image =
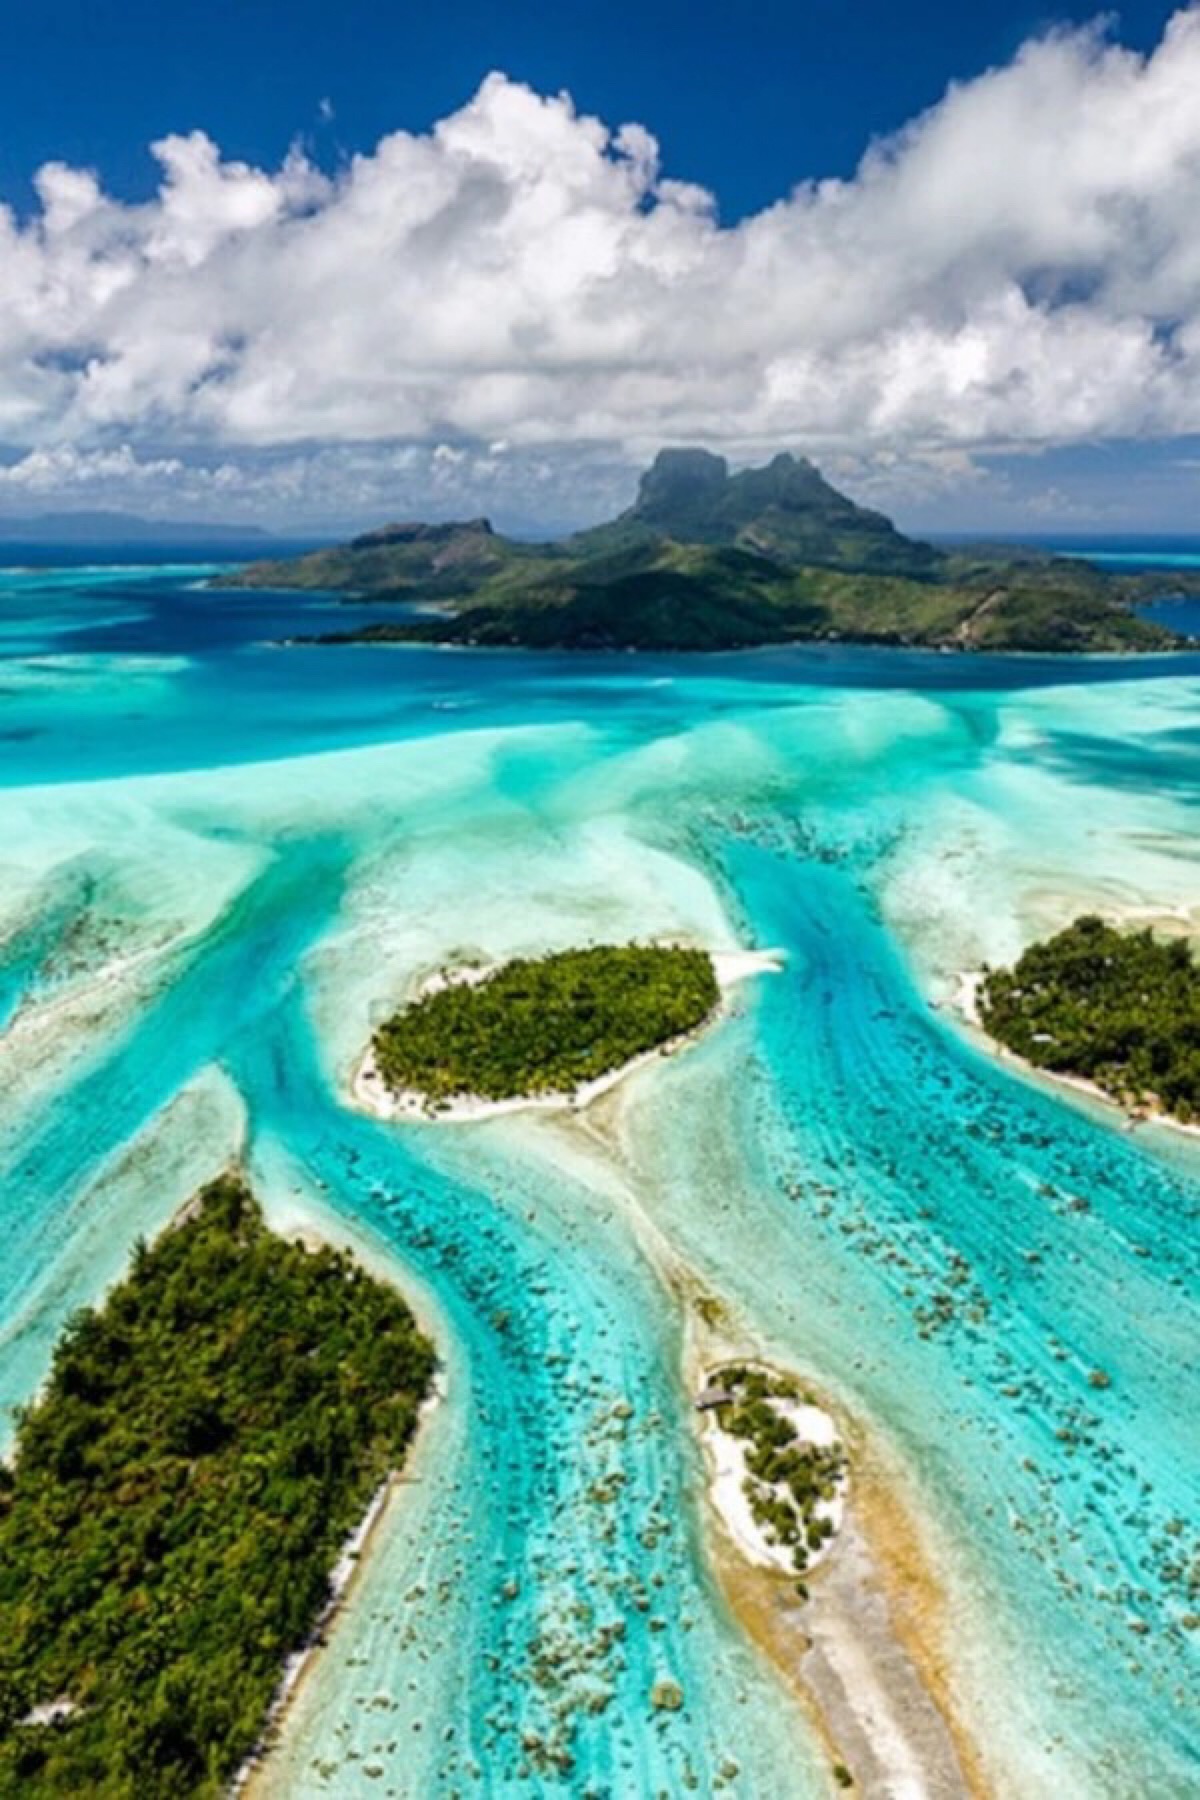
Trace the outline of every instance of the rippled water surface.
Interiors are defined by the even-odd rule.
[[[0,1154],[4,1170],[0,1388],[9,1409],[36,1389],[64,1316],[114,1278],[131,1245],[232,1154],[245,1154],[272,1216],[333,1231],[402,1280],[444,1348],[446,1390],[366,1577],[296,1708],[267,1789],[292,1794],[526,1793],[815,1795],[829,1791],[828,1753],[731,1614],[712,1573],[683,1357],[698,1295],[721,1301],[736,1339],[807,1373],[890,1468],[945,1596],[952,1696],[997,1791],[1014,1795],[1182,1795],[1199,1790],[1186,1581],[1196,1511],[1197,1147],[1167,1130],[1123,1131],[1109,1114],[1000,1066],[955,1023],[955,978],[1091,906],[1200,917],[1200,657],[1075,662],[816,650],[695,659],[278,648],[346,610],[297,596],[203,592],[199,567],[0,574]],[[518,1119],[465,1128],[385,1127],[346,1107],[345,1083],[375,1017],[444,958],[659,933],[781,949],[784,971],[757,979],[703,1045],[640,1074],[594,1125]],[[684,1691],[680,1711],[655,1709],[653,1685],[667,1676]]]

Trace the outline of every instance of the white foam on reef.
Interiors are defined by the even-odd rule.
[[[706,1029],[710,1019],[696,1029],[647,1051],[571,1091],[519,1096],[498,1100],[467,1094],[434,1103],[417,1089],[392,1090],[378,1068],[373,1044],[368,1046],[350,1084],[353,1100],[363,1111],[387,1120],[431,1121],[441,1124],[468,1124],[524,1112],[580,1112],[638,1070],[680,1050]],[[709,953],[722,996],[743,980],[765,973],[778,973],[783,965],[778,951],[741,950]],[[436,972],[418,987],[414,1000],[455,985],[475,985],[489,978],[501,965],[470,966]]]

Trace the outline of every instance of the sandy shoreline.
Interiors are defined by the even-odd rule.
[[[713,1014],[695,1030],[658,1045],[570,1093],[552,1093],[493,1100],[469,1094],[435,1106],[416,1090],[396,1092],[388,1087],[378,1069],[370,1042],[351,1080],[351,1100],[358,1109],[380,1119],[458,1124],[529,1112],[579,1112],[640,1069],[687,1046],[721,1016],[728,992],[739,983],[758,974],[779,972],[783,965],[780,952],[740,950],[712,952],[711,958],[721,997]],[[486,978],[501,964],[439,971],[418,986],[412,998],[416,1000],[454,983],[475,984]]]
[[[974,1746],[954,1713],[944,1666],[943,1596],[918,1547],[916,1532],[860,1430],[822,1400],[812,1410],[847,1451],[848,1475],[839,1486],[838,1530],[805,1572],[806,1601],[797,1593],[795,1569],[772,1554],[755,1554],[720,1499],[707,1419],[700,1433],[709,1478],[705,1498],[715,1565],[732,1607],[749,1636],[777,1667],[827,1748],[830,1764],[843,1763],[854,1777],[854,1792],[880,1800],[968,1800],[988,1793]],[[702,1391],[711,1373],[731,1364],[776,1368],[758,1355],[740,1355],[722,1325],[711,1331],[693,1323],[684,1368],[690,1394]]]
[[[961,1800],[987,1792],[972,1743],[953,1713],[944,1652],[943,1603],[935,1577],[921,1556],[913,1523],[904,1514],[887,1474],[881,1474],[861,1432],[823,1401],[797,1414],[806,1431],[838,1439],[848,1450],[853,1484],[840,1484],[836,1535],[813,1557],[804,1577],[810,1597],[802,1603],[787,1549],[764,1544],[741,1495],[741,1468],[719,1466],[708,1416],[694,1415],[709,1467],[704,1498],[715,1566],[734,1612],[752,1640],[779,1670],[834,1763],[843,1762],[853,1774],[856,1792],[882,1800]],[[306,1651],[286,1673],[258,1758],[248,1768],[243,1794],[268,1785],[272,1745],[278,1742],[298,1693],[319,1666],[324,1641],[365,1567],[401,1484],[393,1480],[363,1530],[358,1557],[342,1557],[349,1580]],[[722,1365],[776,1366],[727,1337],[724,1327],[699,1327],[705,1342],[688,1347],[687,1405]],[[677,1298],[695,1284],[671,1247],[652,1233],[648,1251]],[[722,987],[777,963],[754,952],[722,970]],[[589,1116],[569,1101],[556,1106],[557,1130],[590,1134]],[[428,1437],[423,1430],[410,1450],[406,1473]],[[621,1106],[622,1094],[614,1093],[606,1105]]]
[[[984,976],[982,970],[960,971],[949,1008],[969,1030],[971,1036],[978,1041],[998,1060],[1055,1089],[1066,1089],[1099,1104],[1107,1113],[1122,1120],[1124,1131],[1131,1132],[1143,1125],[1159,1126],[1192,1139],[1200,1138],[1200,1125],[1187,1123],[1160,1109],[1152,1107],[1131,1108],[1087,1078],[1038,1066],[1011,1050],[987,1031],[980,1014],[979,996]]]
[[[716,1566],[734,1612],[753,1641],[774,1662],[828,1748],[830,1763],[842,1762],[854,1777],[854,1791],[873,1800],[982,1800],[989,1792],[974,1746],[954,1710],[944,1659],[944,1610],[940,1589],[918,1553],[911,1525],[892,1498],[885,1499],[886,1519],[880,1519],[878,1493],[869,1502],[858,1488],[847,1500],[842,1526],[821,1566],[805,1577],[810,1597],[802,1602],[781,1572],[750,1563],[723,1533],[716,1540]]]
[[[417,1426],[401,1467],[391,1470],[373,1495],[362,1518],[345,1539],[329,1577],[330,1597],[301,1648],[287,1657],[281,1678],[263,1723],[261,1734],[230,1783],[230,1793],[251,1794],[286,1724],[288,1712],[306,1678],[313,1672],[331,1632],[368,1566],[373,1547],[402,1487],[413,1479],[412,1466],[425,1435],[424,1424],[443,1397],[435,1387],[420,1405]]]
[[[301,1690],[314,1673],[341,1614],[353,1596],[371,1560],[371,1556],[404,1487],[419,1478],[415,1472],[429,1439],[429,1421],[444,1399],[442,1359],[440,1355],[431,1388],[418,1407],[416,1423],[401,1464],[389,1471],[372,1495],[362,1516],[343,1540],[329,1575],[329,1597],[301,1646],[286,1658],[257,1740],[228,1784],[229,1794],[254,1795]],[[436,1345],[437,1338],[398,1281],[396,1271],[337,1233],[331,1233],[308,1205],[300,1204],[290,1208],[286,1223],[274,1217],[268,1223],[286,1241],[300,1243],[312,1253],[327,1248],[347,1251],[359,1267],[370,1267],[377,1278],[399,1291],[419,1324]],[[171,1224],[183,1223],[190,1207],[184,1207]]]
[[[986,1791],[969,1746],[954,1716],[946,1687],[935,1673],[931,1638],[932,1608],[926,1609],[919,1634],[902,1629],[893,1576],[889,1578],[886,1553],[858,1507],[851,1507],[821,1580],[813,1583],[812,1598],[800,1616],[807,1639],[799,1671],[862,1794],[895,1800],[961,1800]]]

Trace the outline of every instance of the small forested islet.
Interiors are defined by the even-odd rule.
[[[836,1498],[845,1473],[845,1457],[839,1443],[817,1444],[800,1439],[788,1409],[802,1398],[794,1381],[756,1367],[736,1365],[714,1374],[713,1383],[731,1397],[716,1409],[719,1429],[743,1441],[745,1469],[744,1493],[755,1522],[770,1543],[790,1549],[793,1567],[801,1576],[836,1529],[827,1509]]]
[[[984,970],[979,997],[980,1019],[986,1030],[1005,1046],[1038,1068],[1086,1079],[1129,1108],[1158,1107],[1185,1123],[1200,1120],[1200,968],[1184,938],[1159,939],[1148,929],[1122,930],[1086,914],[1054,937],[1028,948],[1010,970]]]
[[[451,980],[400,1010],[376,1031],[372,1046],[375,1064],[385,1084],[395,1093],[415,1093],[434,1106],[466,1095],[490,1101],[568,1093],[701,1026],[718,1005],[719,989],[711,957],[701,949],[636,944],[589,947],[508,962],[477,980]]]
[[[405,1451],[434,1371],[434,1352],[400,1295],[330,1247],[310,1251],[269,1232],[249,1188],[232,1174],[213,1182],[151,1248],[139,1242],[128,1274],[99,1308],[74,1315],[57,1346],[46,1391],[19,1419],[13,1463],[0,1471],[0,1794],[172,1800],[219,1795],[261,1736],[287,1657],[305,1644],[331,1597],[330,1576],[340,1549]]]

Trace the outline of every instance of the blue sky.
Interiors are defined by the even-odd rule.
[[[706,441],[740,462],[785,447],[811,451],[845,485],[917,526],[1001,529],[1200,529],[1200,272],[1192,245],[1200,198],[1200,14],[1140,3],[1097,30],[1089,6],[813,4],[444,4],[436,8],[323,0],[194,4],[61,0],[8,8],[0,201],[10,210],[0,251],[0,512],[118,504],[158,514],[251,517],[285,527],[358,523],[383,513],[487,510],[526,527],[591,518],[626,497],[635,467],[661,442]]]
[[[117,194],[145,196],[156,176],[147,145],[168,132],[203,128],[229,156],[273,166],[299,132],[322,161],[368,149],[397,126],[420,131],[462,104],[494,68],[547,93],[568,88],[579,107],[611,121],[640,120],[657,135],[672,173],[710,188],[730,219],[769,204],[801,178],[852,174],[870,137],[895,130],[939,99],[948,83],[1010,60],[1024,41],[1053,22],[1087,23],[1102,9],[1094,4],[951,3],[947,0],[747,0],[734,6],[705,0],[446,0],[441,4],[357,0],[56,0],[44,6],[8,0],[5,130],[0,148],[0,197],[28,205],[32,170],[51,158],[98,167]],[[1153,47],[1174,7],[1140,2],[1117,9],[1121,41],[1142,51]],[[321,102],[333,105],[335,119],[322,120]]]

